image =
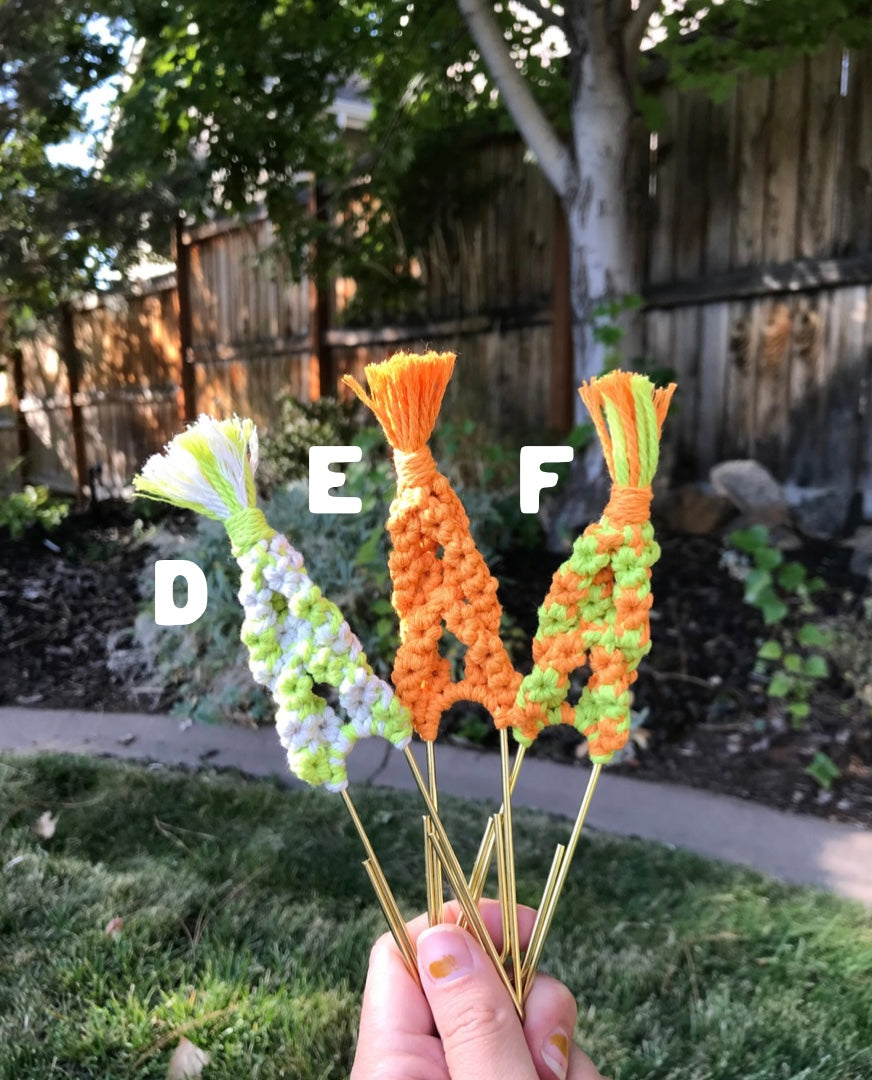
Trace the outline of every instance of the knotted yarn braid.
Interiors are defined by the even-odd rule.
[[[527,746],[546,725],[572,723],[587,739],[592,762],[605,763],[627,743],[630,727],[630,687],[637,678],[637,665],[650,649],[651,568],[661,554],[649,518],[652,482],[658,461],[661,430],[675,386],[657,390],[644,375],[615,371],[582,386],[579,392],[592,417],[602,447],[612,484],[609,500],[598,523],[591,524],[575,542],[570,557],[555,572],[548,595],[540,609],[538,629],[533,642],[534,667],[521,684],[512,721],[518,741]],[[592,673],[574,708],[567,701],[570,673],[588,662]]]
[[[429,352],[423,355],[400,353],[379,364],[368,364],[365,369],[369,395],[351,375],[343,380],[376,415],[393,450],[398,484],[386,524],[393,544],[388,563],[393,585],[392,603],[399,617],[400,645],[395,658],[393,681],[398,695],[411,712],[415,729],[424,740],[435,740],[442,712],[459,699],[478,702],[489,710],[497,727],[506,727],[520,683],[500,637],[501,607],[497,599],[497,584],[474,542],[463,506],[427,447],[455,361],[455,354]],[[440,655],[438,646],[445,627],[465,646],[463,679],[452,683],[450,661]]]
[[[257,432],[250,419],[217,420],[205,415],[167,445],[165,454],[152,456],[134,480],[134,487],[143,496],[186,508],[223,522],[242,573],[238,597],[245,613],[240,635],[249,652],[251,672],[257,682],[269,688],[277,704],[276,726],[292,772],[308,783],[339,792],[347,786],[346,758],[359,738],[381,735],[402,750],[409,742],[412,734],[411,718],[390,687],[373,673],[359,642],[335,604],[323,596],[306,572],[302,556],[287,539],[270,527],[256,503],[254,480],[258,457]],[[347,718],[344,722],[331,705],[314,691],[317,684],[333,686]]]

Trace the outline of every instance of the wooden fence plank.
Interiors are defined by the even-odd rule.
[[[765,172],[770,138],[772,78],[748,77],[739,86],[740,116],[737,153],[738,157],[736,211],[733,221],[732,262],[735,267],[761,261],[766,197]]]
[[[680,99],[677,89],[668,86],[661,94],[660,103],[665,120],[657,134],[657,147],[654,156],[654,181],[655,191],[651,213],[651,222],[647,247],[647,282],[652,285],[672,281],[674,277],[673,239],[678,215],[677,190],[679,179],[677,157],[677,126],[679,121]]]
[[[784,262],[796,256],[796,223],[798,204],[799,153],[801,120],[797,113],[797,103],[803,100],[806,71],[802,65],[795,65],[782,72],[773,80],[770,100],[771,116],[769,127],[769,141],[765,162],[765,201],[762,257],[765,262]]]
[[[731,237],[733,229],[734,195],[737,185],[738,161],[738,91],[734,89],[726,101],[712,106],[709,117],[710,130],[708,155],[704,170],[705,177],[707,210],[702,262],[706,275],[719,274],[731,269]]]
[[[697,278],[702,271],[707,227],[708,206],[706,177],[708,159],[718,148],[710,146],[709,135],[712,105],[706,96],[699,92],[685,95],[681,102],[674,150],[677,185],[676,203],[680,210],[673,218],[673,276],[680,281]]]
[[[801,486],[809,486],[818,470],[817,463],[818,450],[813,435],[816,430],[819,413],[818,403],[820,382],[819,368],[823,343],[823,324],[816,298],[803,297],[793,305],[788,377],[790,412],[790,425],[785,444],[784,456],[788,466],[786,478]]]
[[[864,49],[852,51],[849,57],[848,92],[845,104],[846,128],[844,142],[844,170],[841,177],[843,195],[842,210],[837,248],[839,254],[853,254],[872,250],[872,117],[869,112],[872,101],[872,45]]]
[[[723,412],[725,398],[729,352],[729,304],[719,303],[701,308],[698,405],[696,423],[697,430],[696,455],[699,469],[705,473],[721,458],[721,445],[724,419]]]
[[[840,90],[842,51],[840,46],[828,46],[818,54],[806,59],[806,94],[803,106],[806,116],[805,138],[802,148],[799,195],[797,256],[802,257],[828,256],[833,253],[834,243],[833,233],[836,185],[839,172],[840,122]]]

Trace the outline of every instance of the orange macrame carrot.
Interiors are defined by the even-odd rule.
[[[529,743],[544,726],[562,722],[573,724],[587,737],[593,762],[605,762],[626,743],[630,725],[630,687],[637,677],[637,665],[650,648],[649,613],[651,605],[650,568],[660,555],[649,519],[651,485],[658,459],[660,433],[675,386],[656,390],[645,376],[616,371],[581,387],[579,392],[591,414],[613,483],[610,498],[599,522],[588,527],[575,543],[571,557],[558,568],[540,612],[539,627],[533,643],[534,670],[523,680],[511,722],[521,743]],[[588,661],[592,674],[575,707],[566,702],[570,673]]]
[[[398,484],[387,525],[393,543],[388,565],[393,583],[393,604],[400,619],[400,642],[392,676],[400,700],[410,709],[416,730],[426,740],[436,739],[441,713],[457,700],[474,700],[489,710],[497,727],[505,727],[520,684],[499,635],[501,607],[497,599],[497,586],[470,534],[468,517],[448,480],[439,471],[427,445],[456,359],[453,353],[399,354],[382,363],[365,366],[369,395],[351,375],[343,379],[376,415],[394,452]],[[452,683],[449,660],[439,655],[438,646],[445,627],[466,647],[463,679]]]

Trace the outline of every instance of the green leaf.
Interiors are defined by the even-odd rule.
[[[757,568],[750,571],[745,582],[745,590],[744,597],[747,603],[758,604],[761,600],[763,592],[771,587],[772,577],[767,569]]]
[[[797,642],[804,647],[823,647],[829,644],[829,635],[823,631],[813,623],[806,623],[801,627],[797,633]]]
[[[772,595],[761,602],[760,606],[764,621],[767,626],[775,625],[780,622],[787,616],[788,612],[787,606]]]
[[[811,709],[810,705],[806,702],[794,702],[788,706],[788,711],[795,720],[803,720],[809,716]]]
[[[781,644],[777,641],[773,639],[769,639],[761,645],[758,651],[758,657],[765,660],[778,660],[781,658],[783,651]]]
[[[816,679],[824,679],[828,677],[829,673],[828,665],[824,657],[818,654],[814,654],[806,658],[804,666],[804,671],[806,675]]]
[[[365,566],[375,561],[378,557],[379,549],[380,530],[374,530],[369,536],[361,545],[358,550],[355,560],[355,565],[360,566]]]
[[[807,577],[807,572],[804,566],[798,562],[792,561],[783,565],[777,575],[779,584],[785,589],[791,592],[795,591],[800,585],[804,583]]]
[[[804,771],[815,779],[821,787],[828,790],[832,786],[832,782],[841,775],[840,769],[827,754],[822,751],[818,751],[809,765]]]
[[[371,611],[377,615],[389,615],[393,613],[393,609],[390,601],[382,597],[375,600],[371,605]]]
[[[783,560],[783,555],[781,551],[775,548],[769,547],[760,547],[754,553],[755,562],[759,568],[771,571],[780,565]]]
[[[769,530],[763,525],[754,525],[746,529],[735,530],[730,534],[729,541],[732,546],[741,551],[751,554],[763,546],[767,546],[769,541]]]
[[[767,692],[770,697],[777,698],[785,698],[794,685],[794,681],[784,671],[777,671],[768,685]]]
[[[783,663],[786,670],[791,673],[798,673],[801,671],[803,664],[802,658],[797,653],[788,653],[784,658]]]

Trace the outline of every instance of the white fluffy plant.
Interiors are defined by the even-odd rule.
[[[257,433],[252,420],[235,418],[222,421],[204,416],[168,444],[164,454],[151,457],[133,483],[140,495],[192,510],[223,522],[242,573],[239,598],[245,612],[240,636],[250,652],[250,669],[256,681],[270,689],[277,704],[276,725],[292,771],[306,782],[339,792],[347,786],[346,758],[359,738],[374,735],[382,736],[401,749],[409,743],[412,731],[410,716],[388,685],[374,674],[358,641],[335,604],[325,598],[306,572],[302,556],[286,538],[271,528],[256,504],[254,477],[258,459]],[[316,683],[335,687],[343,717],[315,690]]]

